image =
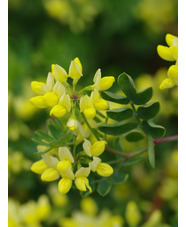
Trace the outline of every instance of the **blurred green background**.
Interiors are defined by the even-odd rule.
[[[77,191],[70,192],[68,197],[61,197],[61,203],[57,205],[52,196],[57,193],[49,188],[50,184],[42,183],[40,178],[29,170],[32,162],[36,160],[35,154],[36,146],[31,140],[34,130],[44,128],[49,114],[44,110],[38,110],[29,103],[29,99],[33,94],[30,87],[31,80],[44,80],[51,69],[51,64],[59,64],[67,70],[72,59],[78,56],[82,63],[84,77],[79,82],[80,86],[91,84],[94,75],[97,69],[101,68],[103,76],[117,76],[124,71],[133,77],[139,90],[152,85],[154,92],[154,100],[159,101],[161,106],[160,114],[156,121],[166,127],[167,131],[166,136],[177,134],[177,88],[162,91],[158,88],[161,82],[166,76],[166,70],[171,63],[162,60],[157,54],[156,48],[158,44],[165,45],[165,34],[170,33],[177,36],[177,0],[117,0],[113,1],[105,0],[29,0],[9,0],[9,13],[8,18],[9,28],[9,46],[8,50],[9,56],[9,178],[9,197],[13,201],[10,206],[10,217],[14,220],[15,210],[32,200],[37,201],[40,195],[45,194],[49,200],[50,208],[43,219],[39,219],[31,224],[28,220],[24,226],[36,227],[41,226],[76,226],[57,222],[63,217],[73,217],[73,213],[80,208],[81,197]],[[156,147],[156,169],[152,169],[145,163],[138,164],[130,170],[130,179],[124,184],[119,185],[112,189],[110,194],[102,199],[96,192],[92,195],[99,209],[98,217],[102,209],[109,208],[111,215],[118,215],[123,219],[125,224],[111,225],[110,226],[142,226],[157,209],[160,213],[154,218],[160,221],[146,227],[177,226],[177,142],[170,143],[161,144]],[[127,203],[134,200],[139,210],[133,217],[139,212],[141,217],[136,225],[131,224],[126,215]],[[9,226],[22,226],[17,219],[17,223],[10,222]],[[125,146],[128,151],[133,145],[126,143]],[[107,227],[108,223],[101,226]],[[116,86],[112,89],[116,91]]]

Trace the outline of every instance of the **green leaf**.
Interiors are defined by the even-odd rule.
[[[51,143],[50,144],[51,147],[58,147],[67,145],[73,138],[73,134],[72,131],[69,130],[65,133],[66,134],[61,137],[60,138],[60,139]]]
[[[49,144],[42,141],[39,137],[35,136],[33,136],[32,139],[32,141],[36,143],[37,144],[45,146],[49,146]]]
[[[154,124],[153,122],[144,120],[143,122],[142,120],[142,127],[145,133],[150,135],[154,138],[160,138],[164,136],[165,132],[165,128],[162,126]]]
[[[137,114],[139,118],[146,120],[148,120],[156,116],[160,108],[160,106],[159,102],[154,102],[147,104],[138,108],[137,110]]]
[[[53,125],[54,127],[62,132],[65,132],[66,126],[61,122],[59,118],[54,118],[56,119],[49,119],[48,121],[48,125]]]
[[[125,136],[127,137],[125,137],[127,141],[132,142],[136,142],[145,138],[143,133],[138,130],[134,130],[130,132]]]
[[[36,130],[38,131],[35,131],[35,134],[40,137],[40,138],[45,140],[49,142],[51,142],[55,139],[53,138],[44,132],[40,130]]]
[[[154,146],[154,142],[152,137],[150,136],[148,136],[148,158],[149,162],[153,169],[154,167],[155,169],[155,157]]]
[[[105,196],[110,192],[112,184],[111,186],[111,183],[106,179],[104,179],[100,181],[97,187],[97,191],[101,196]]]
[[[125,120],[131,117],[132,117],[133,113],[132,109],[128,108],[120,108],[116,109],[108,110],[107,113],[108,117],[114,120],[119,121]]]
[[[49,131],[54,138],[58,140],[63,136],[64,136],[64,134],[61,130],[56,128],[56,127],[52,125],[48,125],[48,127]]]
[[[138,105],[142,105],[147,103],[152,97],[153,93],[153,91],[152,87],[148,87],[150,88],[147,88],[137,93],[133,100],[134,104]]]
[[[100,127],[99,125],[99,130],[107,134],[112,135],[120,135],[130,131],[138,126],[139,125],[135,122],[116,122],[118,123],[110,124],[106,124],[106,123],[101,125]]]
[[[105,91],[101,93],[102,98],[106,100],[121,104],[128,104],[130,100],[127,98],[120,95],[115,94],[115,93]]]
[[[143,157],[140,157],[130,160],[127,161],[122,164],[123,167],[126,167],[131,166],[140,162],[145,158]]]
[[[129,176],[129,175],[123,172],[115,171],[114,172],[112,176],[111,175],[111,180],[113,184],[118,184],[126,182]]]
[[[123,92],[127,97],[128,98],[131,100],[133,100],[135,98],[136,94],[136,90],[135,85],[133,80],[128,74],[124,73],[122,73],[118,78],[118,84],[119,86]]]

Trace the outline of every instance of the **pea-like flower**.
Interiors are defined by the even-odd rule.
[[[94,91],[91,92],[91,97],[93,105],[96,110],[105,110],[109,108],[109,106],[106,100],[102,99],[100,95],[100,94],[96,88],[95,87]]]
[[[102,154],[104,152],[105,148],[105,146],[107,142],[103,140],[101,141],[96,141],[96,142],[92,144],[89,140],[85,139],[84,140],[83,147],[86,154],[90,157],[94,156],[98,156]]]
[[[166,42],[167,42],[168,46],[158,45],[157,50],[158,53],[161,58],[167,61],[176,62],[175,65],[170,66],[167,73],[168,78],[164,79],[162,83],[160,85],[160,89],[170,88],[176,85],[178,85],[178,39],[176,36],[169,34],[167,34],[165,38]]]
[[[87,178],[90,173],[90,168],[88,167],[84,168],[86,167],[81,167],[80,170],[79,168],[75,174],[75,184],[77,188],[81,191],[87,191],[87,188],[90,192],[91,194],[92,190],[89,184],[89,182],[88,178]]]
[[[83,96],[82,96],[80,100],[80,112],[83,112],[86,118],[91,119],[95,117],[96,115],[96,111],[92,102],[92,99],[87,95]]]
[[[74,179],[74,174],[72,170],[70,169],[66,170],[66,171],[61,173],[62,178],[59,182],[58,185],[58,189],[61,194],[65,194],[68,193],[72,186],[72,182]]]
[[[68,77],[66,70],[57,64],[52,64],[51,69],[52,67],[52,73],[54,76],[55,80],[60,82],[62,83],[66,81],[67,81],[67,75]]]
[[[67,148],[69,147],[59,147],[59,149],[58,153],[60,161],[58,162],[57,167],[58,171],[64,172],[65,171],[70,168],[71,168],[71,164],[74,163],[74,159],[69,149]]]
[[[90,170],[91,169],[93,172],[97,172],[98,175],[105,177],[107,177],[113,174],[113,169],[110,165],[106,163],[102,163],[100,158],[98,157],[93,157],[93,161],[89,163]]]
[[[93,81],[94,83],[93,88],[95,88],[99,91],[102,91],[107,90],[112,86],[115,81],[115,78],[112,76],[108,76],[101,78],[101,71],[99,68],[95,74]]]
[[[78,80],[82,75],[83,77],[82,70],[82,66],[80,61],[79,58],[76,58],[72,61],[71,61],[69,69],[69,75],[68,73],[69,77],[71,77],[72,79],[76,79]]]
[[[37,174],[41,174],[41,181],[50,181],[59,180],[58,185],[58,189],[61,194],[65,194],[69,192],[74,182],[78,190],[92,192],[88,178],[91,171],[96,172],[101,176],[110,176],[113,172],[112,167],[105,163],[102,163],[100,158],[98,158],[105,150],[106,141],[98,137],[100,133],[94,134],[97,129],[98,122],[102,120],[96,115],[105,116],[105,113],[98,111],[104,111],[110,108],[107,101],[102,98],[100,92],[109,89],[115,81],[115,78],[111,76],[101,78],[101,72],[99,68],[94,77],[94,85],[90,85],[79,91],[76,90],[76,86],[79,79],[83,76],[82,69],[82,65],[78,57],[71,61],[68,72],[58,64],[51,64],[51,72],[49,72],[45,83],[34,81],[31,84],[32,90],[38,95],[30,99],[32,104],[39,108],[45,108],[50,107],[50,116],[54,116],[57,118],[61,118],[60,120],[54,119],[50,122],[57,130],[62,130],[63,131],[59,139],[48,126],[49,136],[44,133],[36,132],[37,140],[41,142],[37,149],[41,156],[41,160],[34,162],[31,167],[31,170]],[[91,135],[98,139],[96,142],[90,143]],[[93,161],[90,162],[91,157],[93,157]],[[80,147],[81,151],[78,150]]]
[[[70,112],[71,108],[71,103],[70,96],[67,94],[63,94],[63,95],[60,99],[57,105],[54,105],[50,112],[50,115],[53,115],[57,117],[61,117],[65,115],[66,112]]]

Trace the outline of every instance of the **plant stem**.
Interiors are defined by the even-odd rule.
[[[101,117],[103,118],[107,118],[107,116],[104,116],[101,112],[97,110],[97,114]]]
[[[145,152],[147,149],[146,147],[131,153],[124,153],[117,150],[108,146],[105,146],[105,148],[106,150],[111,152],[112,153],[122,156],[126,157],[125,158],[125,160],[130,159],[128,158],[134,157]]]
[[[73,142],[73,146],[74,144],[73,149],[73,156],[75,159],[75,155],[76,145],[77,147],[76,142],[76,137],[74,137]]]
[[[166,142],[174,141],[178,140],[178,135],[173,135],[175,136],[170,136],[159,139],[154,138],[153,141],[154,139],[154,143],[155,145]]]
[[[122,156],[126,156],[126,154],[115,149],[108,146],[105,146],[105,150],[106,150],[114,154]]]
[[[147,148],[145,148],[147,147],[143,148],[134,152],[130,153],[124,154],[125,156],[126,157],[121,159],[108,162],[106,163],[111,164],[115,164],[119,163],[124,162],[133,157],[135,157],[145,152],[146,152]]]
[[[132,101],[130,101],[130,104],[132,108],[135,115],[135,117],[137,121],[141,128],[141,122],[139,118],[138,117],[136,109]]]

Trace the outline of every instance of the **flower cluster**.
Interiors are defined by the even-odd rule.
[[[91,197],[87,197],[82,199],[80,203],[81,209],[73,212],[71,217],[62,217],[59,221],[59,226],[62,227],[79,227],[83,226],[100,227],[104,227],[102,226],[109,227],[119,227],[124,226],[124,220],[122,216],[120,215],[112,214],[111,211],[105,208],[101,210],[98,210],[98,207],[95,201]]]
[[[176,85],[178,85],[178,37],[175,36],[170,34],[167,34],[165,38],[166,42],[168,45],[169,46],[158,45],[157,50],[158,53],[161,58],[168,61],[175,62],[175,64],[170,66],[167,74],[168,76],[169,77],[164,80],[163,81],[160,86],[160,89],[170,88]]]
[[[30,227],[32,226],[37,227],[41,227],[41,222],[47,219],[51,211],[51,207],[47,196],[45,195],[41,195],[38,199],[38,201],[35,201],[31,200],[26,203],[22,204],[19,204],[18,201],[14,200],[13,198],[9,198],[8,203],[8,226],[11,227],[26,227],[24,226]]]
[[[52,72],[49,71],[46,83],[34,81],[31,84],[32,90],[39,95],[30,99],[31,103],[40,108],[51,107],[50,114],[56,117],[66,117],[66,127],[72,132],[75,139],[73,142],[73,148],[66,146],[61,146],[53,148],[47,153],[41,153],[42,159],[33,163],[31,170],[36,173],[41,175],[41,179],[44,181],[52,181],[61,178],[58,184],[58,188],[61,194],[66,194],[71,189],[73,181],[78,189],[81,191],[86,191],[87,189],[92,192],[89,182],[88,177],[91,171],[96,173],[101,176],[106,177],[110,176],[113,172],[113,170],[111,166],[103,162],[99,156],[103,153],[105,149],[106,141],[96,137],[97,140],[91,141],[90,135],[92,130],[91,123],[96,116],[98,111],[104,111],[109,108],[109,104],[101,96],[100,92],[109,89],[115,81],[115,78],[111,76],[101,78],[101,72],[99,68],[96,73],[93,80],[94,84],[86,87],[79,92],[76,91],[76,85],[79,79],[83,76],[81,63],[78,58],[75,58],[70,65],[68,74],[60,65],[52,65]],[[40,144],[37,148],[39,153],[44,151],[48,148]],[[82,152],[76,152],[76,145],[82,142]],[[68,81],[68,79],[72,80],[72,89]]]
[[[41,181],[53,181],[61,178],[58,183],[58,189],[61,194],[66,194],[71,189],[73,180],[78,189],[81,191],[85,191],[88,189],[91,194],[92,190],[89,183],[88,177],[91,171],[95,172],[99,175],[105,177],[112,175],[113,171],[112,167],[106,163],[102,163],[100,158],[96,156],[98,156],[104,152],[106,141],[98,141],[92,144],[89,140],[85,139],[85,141],[83,144],[84,151],[89,157],[93,157],[93,161],[88,158],[84,158],[84,161],[87,161],[88,167],[80,167],[80,161],[76,162],[68,147],[59,147],[57,151],[56,149],[51,153],[56,155],[55,156],[50,154],[43,154],[41,160],[37,161],[32,164],[31,170],[37,174],[41,174]],[[44,146],[38,145],[38,153],[46,149]],[[74,173],[75,168],[76,172]]]

